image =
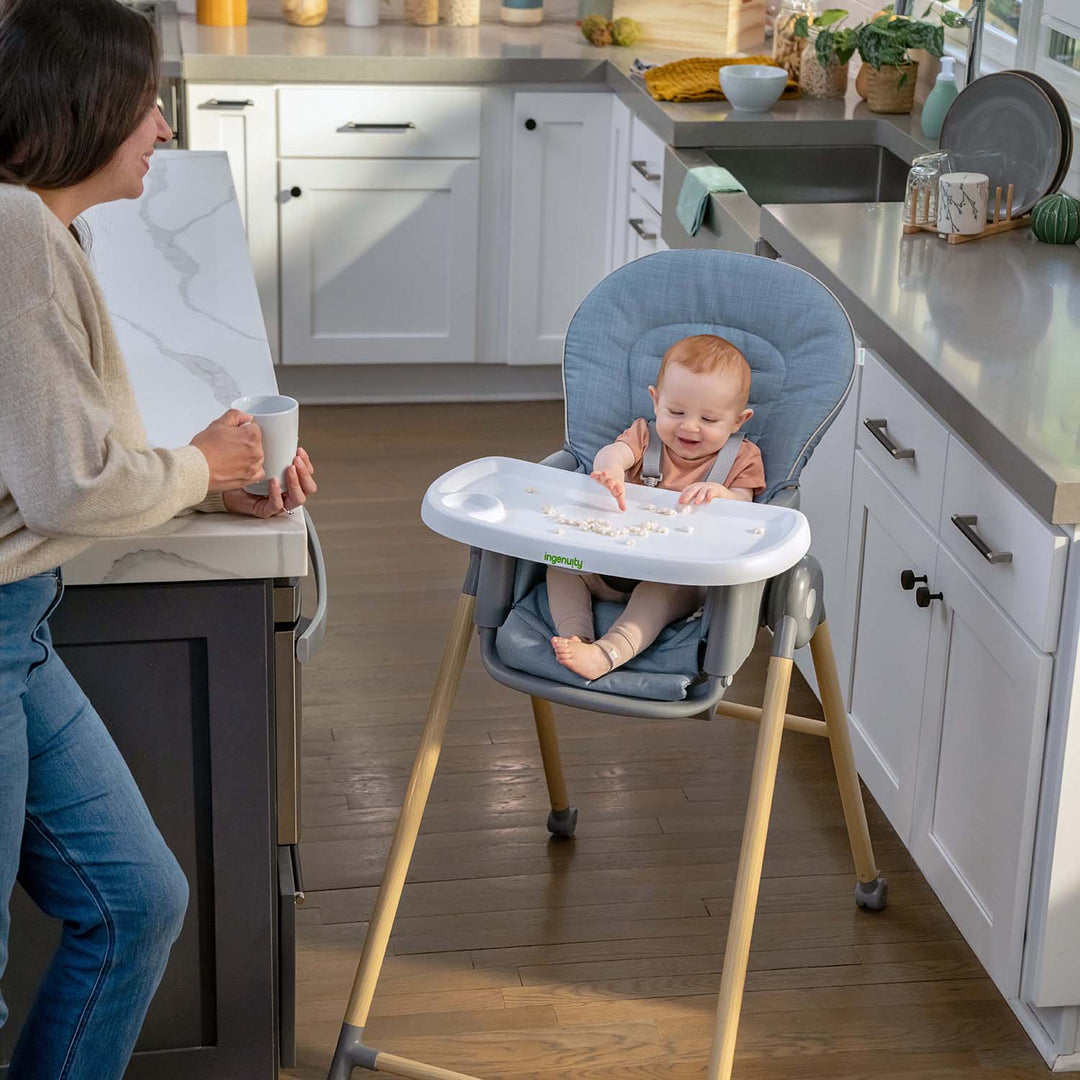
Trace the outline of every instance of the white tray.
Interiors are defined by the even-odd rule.
[[[678,492],[638,485],[626,485],[627,511],[620,512],[612,496],[590,476],[509,458],[491,457],[471,461],[446,473],[431,484],[422,502],[421,519],[435,532],[471,546],[572,570],[677,584],[732,585],[768,579],[790,568],[807,552],[811,532],[804,516],[798,510],[726,499],[681,512]],[[654,526],[644,536],[627,531],[614,536],[586,530],[558,519],[602,520],[616,530]]]

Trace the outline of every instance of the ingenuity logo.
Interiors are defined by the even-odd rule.
[[[545,561],[554,566],[566,566],[576,570],[582,570],[583,564],[579,558],[571,556],[556,555],[545,552],[544,557]]]

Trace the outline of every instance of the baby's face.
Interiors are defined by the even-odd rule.
[[[679,456],[690,459],[705,458],[719,451],[733,432],[737,431],[754,413],[748,408],[740,409],[736,396],[738,389],[735,379],[719,377],[714,374],[697,374],[676,363],[668,365],[660,388],[648,387],[655,411],[657,432],[662,442]]]

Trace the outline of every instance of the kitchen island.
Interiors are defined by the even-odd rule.
[[[281,828],[282,730],[299,740],[290,706],[299,700],[291,651],[279,648],[281,636],[292,643],[298,614],[281,596],[298,600],[297,582],[307,574],[308,532],[301,513],[265,521],[225,514],[193,513],[138,536],[101,540],[63,567],[67,594],[50,622],[58,650],[105,721],[190,884],[188,913],[126,1075],[133,1080],[271,1080],[291,1038],[291,911],[297,887],[289,847],[279,847]],[[181,446],[243,393],[275,392],[276,386],[227,162],[223,154],[157,153],[140,200],[101,206],[85,216],[91,252],[152,444]],[[0,1076],[60,930],[17,889],[13,897],[10,958],[3,984],[11,1018],[0,1032]],[[283,702],[280,687],[290,688],[292,700]]]

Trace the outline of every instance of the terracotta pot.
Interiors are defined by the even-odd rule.
[[[913,108],[918,75],[918,64],[914,62],[901,66],[884,65],[880,70],[874,71],[868,87],[867,100],[870,110],[877,113],[888,114],[910,113]]]

